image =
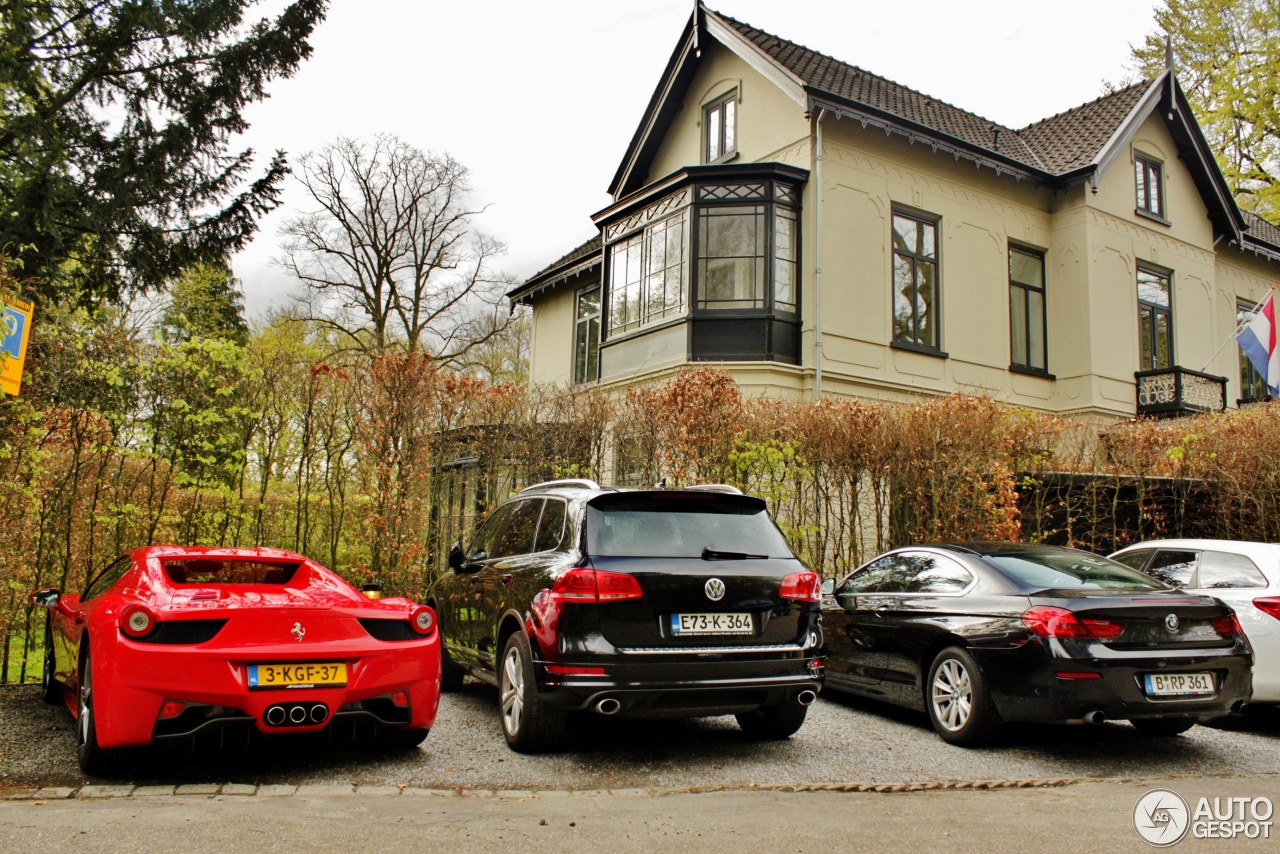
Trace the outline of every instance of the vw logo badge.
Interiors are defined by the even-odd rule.
[[[1165,626],[1168,631],[1173,634],[1177,634],[1180,623],[1177,614],[1169,613],[1164,621]]]
[[[719,578],[710,578],[705,585],[705,593],[709,600],[714,601],[720,601],[725,594],[725,585]]]
[[[306,632],[299,622],[295,622],[290,632],[298,642],[302,642]]]

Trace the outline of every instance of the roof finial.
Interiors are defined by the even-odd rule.
[[[693,29],[693,43],[695,58],[701,58],[701,51],[698,37],[699,27],[699,14],[702,8],[702,4],[701,0],[694,0]]]
[[[1172,46],[1171,35],[1167,34],[1166,36],[1165,49],[1165,62],[1167,71],[1172,73],[1175,69],[1173,48]]]

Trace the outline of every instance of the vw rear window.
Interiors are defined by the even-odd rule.
[[[222,585],[286,585],[300,566],[296,563],[281,563],[234,559],[217,559],[199,558],[195,559],[173,559],[163,561],[163,568],[170,582],[179,585],[217,586]]]
[[[588,506],[588,549],[592,555],[616,557],[666,557],[701,558],[706,550],[720,558],[747,557],[792,558],[792,553],[785,539],[769,517],[763,501],[751,497],[709,494],[678,496],[622,493],[599,497]]]
[[[1039,589],[1088,589],[1165,590],[1170,588],[1158,581],[1109,559],[1078,552],[1046,552],[985,555],[985,560],[996,565],[1007,575],[1031,587]]]

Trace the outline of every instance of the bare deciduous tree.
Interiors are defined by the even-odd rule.
[[[379,354],[402,347],[411,352],[424,352],[446,364],[463,361],[470,350],[504,333],[507,324],[493,319],[510,315],[499,309],[508,280],[494,274],[490,265],[506,247],[474,230],[473,219],[484,210],[469,204],[468,170],[451,157],[422,151],[392,135],[377,135],[371,142],[343,138],[300,159],[299,178],[316,208],[287,222],[282,229],[284,257],[279,262],[304,284],[313,319],[344,333],[359,348]]]

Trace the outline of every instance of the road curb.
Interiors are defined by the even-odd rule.
[[[795,783],[577,790],[518,790],[467,788],[445,789],[379,784],[298,785],[230,783],[226,784],[144,785],[101,785],[87,784],[77,787],[45,787],[0,791],[0,800],[42,803],[59,800],[82,799],[102,800],[136,798],[232,799],[290,797],[459,797],[534,800],[544,797],[659,797],[675,795],[751,791],[791,793],[822,792],[833,793],[912,793],[916,792],[1059,788],[1084,783],[1138,783],[1132,778],[1081,778],[1073,777],[1008,780],[940,781],[889,783],[858,782],[842,783]]]

